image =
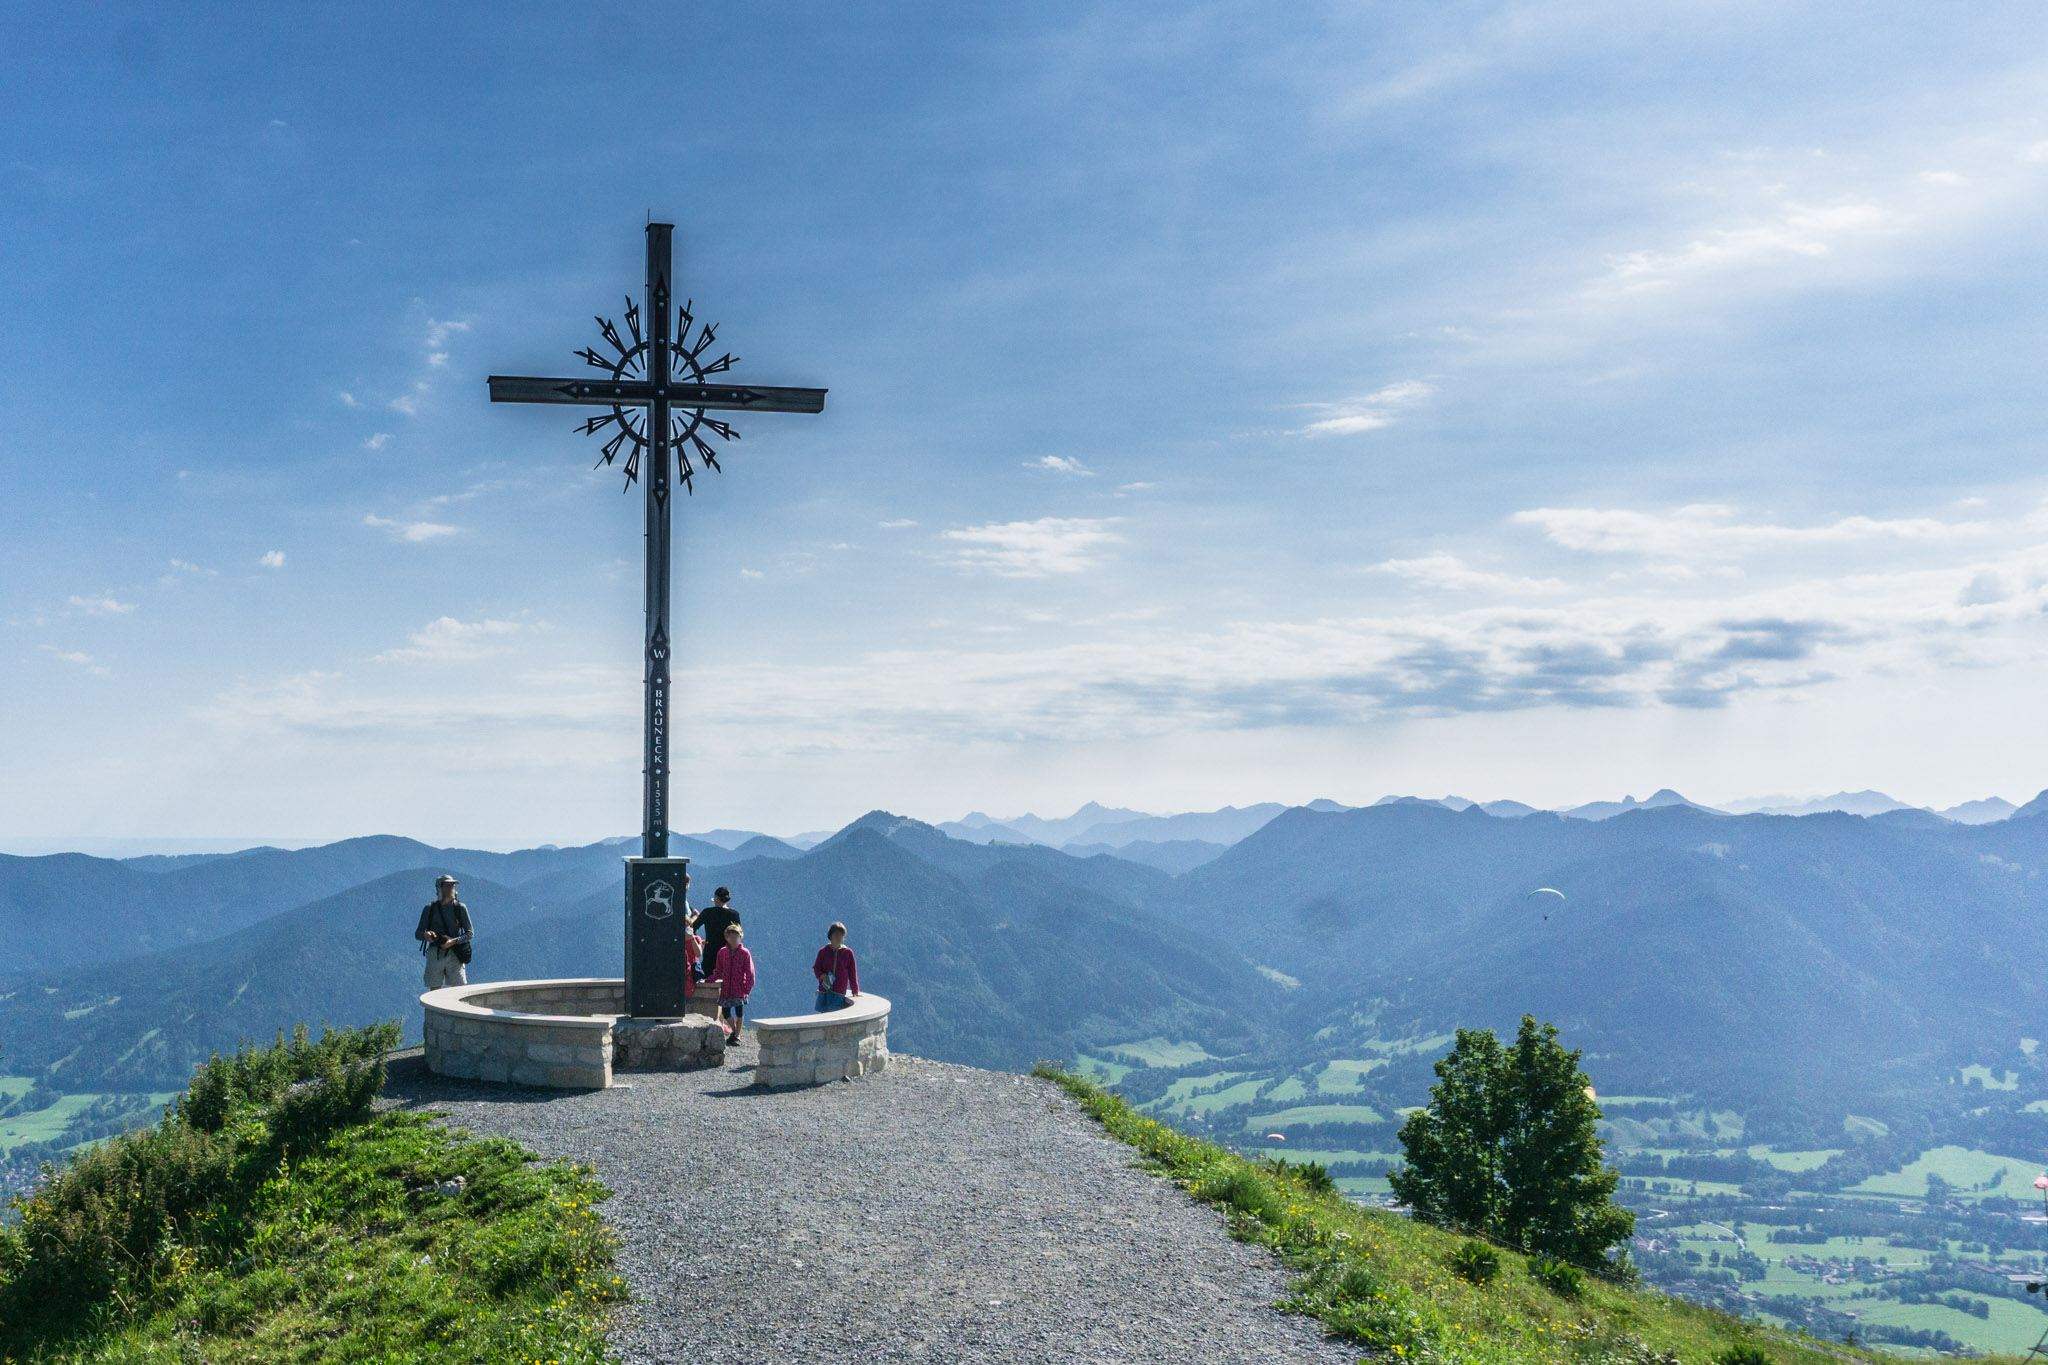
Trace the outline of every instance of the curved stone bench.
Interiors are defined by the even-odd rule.
[[[864,992],[843,1010],[753,1021],[748,1025],[756,1034],[760,1049],[754,1083],[771,1087],[805,1086],[852,1079],[885,1068],[887,1057],[887,1024],[891,1006],[886,998]]]
[[[668,1069],[720,1063],[724,1053],[724,1034],[710,1018],[666,1021],[624,1019],[624,982],[616,977],[490,982],[442,988],[423,993],[425,1061],[434,1074],[507,1084],[566,1089],[602,1089],[610,1085],[614,1066]]]

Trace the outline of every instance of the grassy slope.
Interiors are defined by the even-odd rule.
[[[1330,1194],[1313,1193],[1297,1180],[1145,1117],[1119,1097],[1080,1077],[1045,1068],[1040,1073],[1066,1087],[1113,1135],[1137,1148],[1159,1172],[1226,1211],[1234,1236],[1272,1246],[1298,1276],[1293,1295],[1281,1306],[1318,1317],[1333,1334],[1392,1358],[1472,1365],[1521,1365],[1525,1362],[1713,1362],[1734,1345],[1754,1345],[1773,1361],[1800,1362],[1885,1361],[1882,1354],[1782,1332],[1651,1291],[1630,1289],[1588,1278],[1578,1298],[1562,1298],[1530,1277],[1524,1257],[1503,1249],[1499,1275],[1483,1287],[1465,1281],[1448,1268],[1451,1257],[1468,1239]]]
[[[175,1112],[153,1130],[112,1139],[17,1206],[26,1221],[0,1230],[0,1360],[34,1362],[307,1361],[602,1361],[605,1318],[625,1287],[611,1271],[612,1241],[593,1208],[609,1194],[586,1169],[539,1161],[510,1141],[475,1138],[411,1114],[358,1115],[293,1149],[272,1142],[278,1109],[246,1107],[235,1111],[233,1161],[180,1163],[204,1144]],[[15,1302],[37,1271],[36,1246],[115,1269],[113,1290],[104,1297],[39,1295],[44,1312]],[[160,1197],[166,1181],[180,1188],[178,1224],[144,1236],[153,1247],[143,1263],[120,1251],[123,1220],[140,1224],[152,1199],[135,1197],[114,1170],[138,1172],[136,1188]]]
[[[601,1362],[606,1305],[623,1294],[623,1283],[610,1273],[610,1245],[593,1206],[608,1193],[587,1174],[559,1164],[537,1165],[512,1142],[459,1137],[420,1117],[394,1113],[344,1131],[313,1158],[276,1173],[259,1191],[248,1221],[245,1258],[192,1268],[171,1280],[151,1312],[43,1357],[56,1362],[435,1360]],[[459,1176],[466,1182],[459,1194],[442,1195],[436,1187]]]

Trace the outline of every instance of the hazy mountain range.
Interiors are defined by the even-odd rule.
[[[1234,842],[1160,839],[1074,845],[971,840],[878,811],[803,849],[744,830],[676,843],[736,890],[762,970],[758,1013],[798,1012],[809,999],[807,964],[829,919],[849,922],[867,985],[897,1002],[892,1037],[904,1051],[1004,1067],[1151,1036],[1196,1041],[1216,1055],[1286,1060],[1386,1054],[1375,1081],[1396,1098],[1425,1087],[1429,1041],[1462,1024],[1508,1025],[1525,1009],[1560,1023],[1608,1090],[1706,1095],[1721,1103],[1790,1112],[1878,1113],[1975,1065],[2033,1073],[2048,1026],[2048,979],[2038,971],[2038,929],[2048,918],[2048,809],[1972,826],[1910,808],[1875,815],[1724,815],[1664,792],[1579,813],[1501,813],[1441,799],[1286,808]],[[419,958],[410,934],[435,872],[453,870],[479,922],[478,979],[618,973],[622,841],[494,854],[376,836],[306,850],[109,860],[74,854],[0,860],[0,1074],[40,1075],[69,1090],[172,1088],[205,1053],[303,1021],[344,1023],[396,1016],[416,1031]],[[1154,818],[1109,811],[1079,837]],[[1257,807],[1210,814],[1246,823]]]

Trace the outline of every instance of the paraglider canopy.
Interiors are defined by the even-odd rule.
[[[1537,887],[1529,893],[1528,899],[1551,898],[1555,899],[1541,899],[1540,903],[1547,907],[1554,904],[1561,904],[1566,902],[1567,898],[1564,893],[1554,887]],[[1542,917],[1547,921],[1548,917],[1548,908]]]

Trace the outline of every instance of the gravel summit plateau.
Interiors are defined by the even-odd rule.
[[[443,1114],[451,1125],[514,1139],[540,1154],[589,1163],[615,1193],[603,1211],[621,1238],[619,1266],[633,1294],[610,1338],[614,1353],[628,1364],[765,1365],[846,1362],[1353,1362],[1357,1353],[1325,1339],[1314,1321],[1275,1310],[1286,1280],[1268,1251],[1232,1240],[1219,1215],[1152,1174],[1053,1085],[1038,1079],[892,1055],[888,1071],[854,1082],[786,1092],[753,1088],[748,1047],[738,1068],[631,1075],[628,1087],[581,1093],[521,1091],[432,1077],[415,1056],[393,1064],[385,1104]]]

